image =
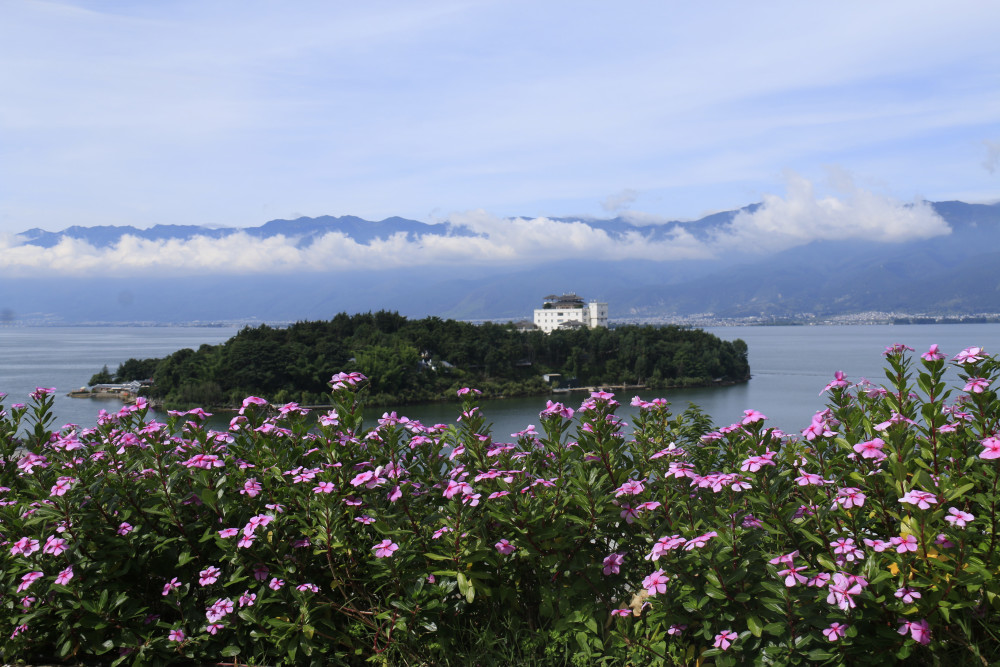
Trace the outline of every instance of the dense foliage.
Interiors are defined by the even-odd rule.
[[[632,400],[641,412],[626,438],[613,395],[598,391],[575,410],[551,401],[540,414],[542,433],[527,428],[511,442],[493,440],[472,389],[463,389],[458,425],[425,426],[390,413],[364,428],[359,401],[369,382],[358,373],[333,376],[333,408],[309,431],[302,409],[249,396],[225,433],[206,430],[203,410],[171,413],[167,423],[147,421],[143,403],[102,416],[96,428],[51,431],[51,388],[34,391],[31,404],[0,408],[0,530],[0,626],[4,633],[1,659],[104,659],[139,664],[231,658],[258,664],[716,664],[995,664],[1000,658],[1000,544],[999,362],[973,347],[954,357],[963,383],[955,401],[942,379],[946,363],[934,345],[915,371],[903,345],[887,349],[887,385],[852,384],[839,372],[827,387],[831,404],[797,437],[786,436],[751,409],[740,422],[714,431],[696,408],[673,418],[665,400]]]
[[[489,396],[538,395],[550,390],[542,375],[559,372],[565,385],[571,377],[581,386],[604,384],[644,384],[652,388],[709,384],[716,380],[741,381],[749,378],[746,343],[723,341],[703,331],[673,327],[631,326],[552,332],[520,332],[512,325],[487,324],[477,325],[432,317],[413,321],[395,313],[382,311],[351,316],[343,313],[326,322],[301,322],[285,328],[246,327],[224,344],[181,350],[159,361],[128,359],[113,376],[116,381],[153,378],[156,383],[151,395],[173,406],[237,405],[246,394],[261,395],[275,402],[325,403],[324,378],[337,368],[361,372],[371,378],[370,402],[380,404],[453,399],[458,388],[473,383]]]

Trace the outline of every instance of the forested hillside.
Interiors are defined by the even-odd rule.
[[[329,321],[300,322],[286,328],[246,327],[224,344],[181,350],[161,360],[129,360],[120,366],[114,378],[121,381],[154,377],[152,395],[170,405],[234,405],[248,395],[260,395],[274,402],[324,403],[330,376],[339,371],[360,371],[371,379],[371,400],[378,403],[406,403],[454,398],[456,388],[472,384],[492,397],[547,393],[551,387],[541,379],[545,373],[561,373],[559,384],[644,384],[652,388],[748,380],[747,345],[741,340],[727,342],[702,331],[675,327],[629,326],[543,333],[518,331],[512,324],[472,324],[434,317],[412,320],[390,311],[354,315],[340,314]]]

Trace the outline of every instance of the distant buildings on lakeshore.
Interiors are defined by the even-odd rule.
[[[549,333],[557,329],[568,329],[584,327],[589,328],[603,327],[608,328],[608,303],[593,301],[585,302],[583,298],[573,293],[558,295],[548,295],[544,299],[542,308],[534,309],[533,324],[545,333]]]

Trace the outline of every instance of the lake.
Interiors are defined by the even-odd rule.
[[[745,409],[756,409],[768,416],[770,424],[794,433],[807,426],[812,415],[825,406],[819,393],[837,370],[843,370],[852,381],[865,377],[879,384],[884,380],[882,352],[886,346],[903,342],[922,354],[934,342],[950,357],[969,346],[981,346],[989,352],[1000,349],[1000,324],[953,324],[945,325],[769,326],[705,328],[726,341],[741,338],[748,344],[752,379],[743,385],[640,393],[646,401],[662,394],[678,412],[692,402],[702,407],[719,427],[739,420]],[[223,342],[235,334],[238,328],[182,327],[0,327],[0,391],[10,395],[3,403],[27,402],[27,395],[37,386],[56,387],[57,424],[70,423],[94,425],[99,410],[117,411],[122,402],[115,399],[71,399],[65,393],[82,386],[106,364],[112,372],[127,358],[161,357],[176,350]],[[547,400],[543,397],[483,401],[483,410],[498,440],[533,423]],[[453,423],[458,413],[457,403],[397,407],[398,412],[427,423]],[[581,392],[555,398],[575,408],[586,396]],[[618,396],[623,405],[620,413],[627,419],[636,412],[628,406],[632,396]],[[377,417],[383,410],[372,408],[368,416]]]

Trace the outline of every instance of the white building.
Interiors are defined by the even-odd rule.
[[[585,303],[583,299],[574,293],[560,295],[550,295],[545,297],[542,308],[534,310],[534,324],[547,333],[560,328],[570,328],[584,326],[589,328],[600,327],[608,327],[608,304],[592,301]]]

